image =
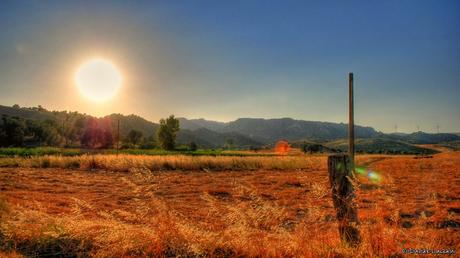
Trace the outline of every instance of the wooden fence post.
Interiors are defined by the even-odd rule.
[[[358,220],[356,204],[354,200],[355,194],[354,195],[353,179],[354,179],[351,167],[350,157],[347,155],[340,154],[338,155],[332,155],[328,157],[328,169],[333,201],[334,206],[336,210],[339,227],[339,232],[342,242],[351,246],[358,246],[361,240],[359,232],[357,228]]]

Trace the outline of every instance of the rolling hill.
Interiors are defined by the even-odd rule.
[[[179,118],[181,128],[178,134],[177,143],[186,145],[193,141],[203,148],[221,148],[225,146],[237,148],[268,147],[272,146],[281,139],[287,140],[296,146],[306,142],[311,143],[320,143],[331,149],[346,150],[347,124],[341,123],[322,122],[298,120],[287,118],[271,119],[249,118],[242,118],[229,122],[220,122],[201,119],[193,119]],[[426,150],[413,144],[447,144],[452,142],[456,147],[460,141],[460,136],[455,134],[432,134],[421,132],[417,132],[409,134],[386,134],[378,132],[371,127],[356,126],[357,144],[357,151],[374,152],[430,153]],[[85,119],[94,117],[76,112],[58,111],[49,111],[41,107],[23,108],[16,106],[10,107],[0,105],[0,115],[16,116],[24,119],[45,121],[52,120],[58,125],[67,123],[69,117]],[[109,120],[113,131],[117,128],[117,121],[120,120],[120,134],[122,138],[127,135],[130,130],[140,131],[146,137],[154,136],[159,125],[136,115],[113,114],[97,119],[104,119]]]
[[[129,131],[133,129],[142,132],[145,137],[153,136],[159,127],[159,125],[146,120],[140,116],[134,115],[127,115],[127,116],[120,114],[112,114],[103,118],[110,120],[114,131],[117,127],[117,121],[120,120],[120,135],[128,135]]]
[[[226,124],[227,123],[201,119],[188,119],[184,118],[180,117],[182,118],[178,118],[181,126],[181,128],[189,130],[194,130],[198,129],[203,128],[218,132],[222,131]]]
[[[222,148],[223,146],[230,145],[229,147],[241,148],[248,149],[254,147],[261,147],[262,143],[254,140],[250,138],[235,132],[220,133],[204,128],[200,128],[195,130],[191,130],[183,129],[179,132],[177,140],[180,143],[187,143],[193,141],[202,146],[210,148]],[[231,144],[227,143],[230,142]]]
[[[182,117],[182,124],[184,129],[195,129],[200,127],[219,132],[236,132],[249,137],[265,144],[271,144],[281,139],[292,141],[306,140],[325,141],[340,139],[347,136],[347,124],[339,123],[323,122],[296,120],[291,118],[269,119],[246,118],[242,118],[226,123],[210,121],[202,119],[194,119],[188,120]],[[379,134],[371,127],[356,126],[356,133],[358,137],[365,138],[370,138]]]
[[[194,142],[200,146],[206,148],[221,148],[229,141],[233,143],[233,147],[238,148],[261,147],[263,144],[239,133],[233,132],[218,132],[203,128],[200,126],[190,129],[186,129],[182,127],[178,134],[177,143],[187,145],[191,142]],[[7,115],[13,117],[17,117],[29,120],[36,120],[41,121],[50,120],[60,125],[65,124],[70,116],[76,116],[86,119],[95,117],[77,112],[55,111],[49,111],[41,107],[26,108],[22,107],[10,107],[0,105],[0,115]],[[115,136],[118,121],[120,121],[120,138],[124,138],[128,134],[130,130],[136,130],[141,132],[146,137],[155,136],[159,125],[136,115],[112,114],[98,119],[109,120]],[[213,125],[213,121],[210,121],[209,125]]]
[[[420,132],[416,132],[409,134],[390,134],[386,135],[387,138],[407,142],[413,144],[434,144],[455,141],[460,141],[460,136],[455,134],[449,133],[441,133],[431,134],[419,131]]]
[[[27,108],[13,107],[6,106],[0,105],[0,115],[14,116],[26,119],[37,120],[53,120],[55,119],[55,115],[51,112],[48,111],[40,106],[38,107]]]
[[[370,138],[364,139],[362,138],[356,139],[355,148],[357,152],[372,153],[390,153],[413,154],[432,154],[437,153],[437,151],[430,149],[414,146],[410,144],[401,141],[393,140],[385,138],[375,137],[377,138]],[[338,140],[324,144],[328,147],[332,149],[337,149],[343,151],[347,151],[348,145],[348,140]]]

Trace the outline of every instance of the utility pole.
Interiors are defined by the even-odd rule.
[[[62,120],[62,134],[65,139],[65,147],[68,147],[68,133],[66,129],[68,118],[68,114],[66,110],[65,112],[65,119]]]
[[[396,123],[394,127],[395,129],[395,133],[399,132],[398,131],[398,127]]]
[[[359,230],[357,226],[359,224],[357,204],[355,200],[355,193],[353,181],[354,175],[354,154],[355,150],[354,141],[354,109],[353,86],[353,73],[349,73],[349,133],[349,146],[348,155],[340,154],[332,155],[328,157],[328,168],[329,180],[331,187],[332,197],[337,216],[339,234],[343,243],[352,247],[357,247],[361,242],[361,238]]]
[[[119,128],[120,130],[120,120],[118,117],[117,124],[117,142],[116,147],[117,145],[116,149],[117,147],[116,155],[118,156],[119,151],[119,147],[120,133]]]
[[[440,127],[439,124],[436,125],[437,132],[439,135],[440,131]]]
[[[417,132],[421,131],[420,130],[420,126],[418,124],[417,126]]]
[[[348,126],[349,142],[349,151],[348,149],[350,160],[351,170],[353,173],[355,164],[354,160],[355,148],[355,142],[354,121],[354,104],[353,83],[353,73],[349,73],[349,122]]]

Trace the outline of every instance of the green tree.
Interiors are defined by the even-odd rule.
[[[101,119],[99,120],[95,118],[88,118],[85,130],[81,138],[81,145],[87,148],[97,148],[102,149],[111,148],[113,145],[113,139],[112,130],[110,125],[110,121],[107,119]]]
[[[141,141],[140,148],[143,149],[152,149],[157,147],[156,140],[156,139],[155,135],[152,135],[148,137],[144,137],[142,143]]]
[[[26,128],[25,133],[28,137],[29,139],[27,143],[28,146],[37,146],[41,145],[46,144],[46,142],[47,134],[46,136],[47,131],[41,126],[40,122],[32,120],[26,120]]]
[[[130,130],[127,136],[126,140],[131,144],[135,146],[139,144],[141,141],[143,137],[143,136],[142,132],[133,129],[131,130]]]
[[[234,143],[233,139],[226,139],[224,146],[224,149],[232,149],[234,147]]]
[[[311,153],[315,153],[322,152],[324,150],[323,146],[319,144],[311,144],[305,143],[302,145],[302,149],[305,154],[308,153],[313,154]]]
[[[195,142],[191,142],[189,146],[190,151],[196,151],[198,148],[197,144]]]
[[[167,119],[161,119],[160,122],[160,126],[157,132],[157,134],[158,142],[161,147],[162,148],[166,150],[173,150],[175,147],[175,142],[177,133],[179,130],[179,120],[174,117],[174,115],[170,115]]]
[[[23,120],[17,117],[9,117],[3,114],[2,121],[0,125],[0,146],[23,146],[24,142],[24,138],[25,124]]]
[[[301,149],[304,153],[305,154],[309,152],[309,144],[304,142],[303,144],[302,142]]]

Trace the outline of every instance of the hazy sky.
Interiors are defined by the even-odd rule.
[[[269,118],[290,117],[298,119],[343,122],[347,120],[347,73],[355,73],[356,120],[360,124],[372,126],[381,131],[390,132],[398,125],[398,131],[415,131],[418,124],[423,131],[435,131],[438,123],[442,132],[460,132],[460,1],[420,1],[255,1],[249,0],[235,1],[14,1],[0,2],[0,105],[41,106],[53,110],[74,110],[100,116],[112,113],[137,114],[154,121],[171,114],[183,117],[227,121],[242,117],[258,117]],[[113,61],[123,74],[124,84],[115,98],[103,103],[94,103],[80,95],[73,81],[75,71],[81,63],[95,56],[101,56]]]

